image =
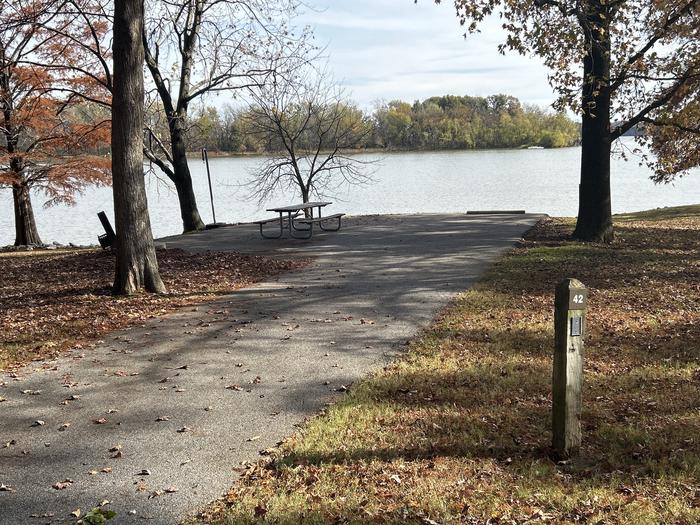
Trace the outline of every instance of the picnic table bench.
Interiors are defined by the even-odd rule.
[[[285,229],[287,229],[291,237],[299,239],[308,239],[312,236],[314,224],[318,224],[319,228],[324,231],[338,231],[341,227],[341,223],[344,213],[338,213],[326,216],[323,216],[321,210],[326,206],[332,204],[332,202],[319,201],[320,202],[311,202],[267,209],[266,211],[276,212],[280,215],[278,217],[256,221],[253,223],[259,225],[261,237],[268,239],[276,239],[282,237]],[[276,222],[279,224],[279,233],[275,235],[266,234],[264,230],[264,225]],[[327,223],[335,221],[333,226],[328,226]],[[317,215],[314,217],[314,209],[317,209]],[[296,218],[303,213],[302,218]]]

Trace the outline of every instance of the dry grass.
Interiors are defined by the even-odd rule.
[[[405,357],[352,388],[350,393],[282,445],[268,460],[249,469],[230,493],[199,518],[200,523],[491,523],[692,524],[700,522],[700,293],[700,207],[618,217],[616,242],[611,245],[577,244],[565,240],[573,227],[572,220],[547,220],[531,232],[524,244],[496,265],[477,288],[463,295],[413,344]],[[583,418],[584,443],[579,457],[567,462],[555,462],[550,455],[551,359],[553,340],[553,291],[557,280],[574,276],[590,287]]]
[[[183,306],[199,303],[279,273],[296,269],[308,264],[308,260],[281,260],[228,253],[191,254],[178,250],[158,251],[160,270],[169,294],[158,296],[144,294],[127,297],[113,297],[110,286],[114,273],[114,257],[108,252],[92,250],[64,250],[60,251],[7,252],[0,255],[0,370],[10,370],[34,360],[41,360],[57,355],[66,350],[93,342],[109,331],[140,323]]]

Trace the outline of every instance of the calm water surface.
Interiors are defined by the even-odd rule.
[[[437,212],[461,212],[478,209],[522,209],[562,216],[576,215],[580,156],[579,147],[553,150],[502,150],[361,155],[361,159],[378,161],[372,167],[374,181],[364,186],[345,188],[328,197],[335,203],[328,210],[354,214]],[[658,207],[700,203],[700,169],[671,185],[655,185],[649,179],[650,172],[635,160],[614,159],[612,170],[613,211],[617,213],[642,210]],[[103,209],[113,218],[112,194],[109,188],[87,190],[74,207],[61,206],[44,209],[42,195],[33,195],[40,236],[44,242],[94,244],[102,230],[96,214]],[[224,222],[243,222],[270,216],[264,208],[300,201],[298,196],[278,194],[262,206],[248,197],[249,191],[244,185],[250,178],[250,172],[263,161],[259,158],[210,158],[213,181],[217,220]],[[149,175],[147,180],[149,204],[153,230],[156,237],[179,233],[181,229],[176,195],[168,183]],[[199,159],[191,159],[190,164],[199,206],[205,222],[212,221],[205,167]],[[14,243],[14,231],[11,192],[3,188],[0,192],[0,246]]]

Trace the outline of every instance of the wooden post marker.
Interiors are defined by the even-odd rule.
[[[576,453],[581,444],[581,425],[580,420],[582,403],[581,398],[583,374],[583,360],[584,338],[586,326],[585,317],[587,302],[587,290],[581,282],[575,279],[565,279],[557,285],[555,295],[555,347],[553,367],[553,382],[552,391],[553,407],[552,420],[553,438],[552,445],[555,452],[563,456],[569,456]]]

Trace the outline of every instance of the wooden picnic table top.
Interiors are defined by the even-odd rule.
[[[280,212],[292,212],[317,207],[323,207],[332,204],[332,202],[319,201],[321,202],[311,202],[292,205],[280,207],[270,208],[265,211]]]

